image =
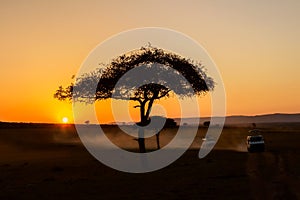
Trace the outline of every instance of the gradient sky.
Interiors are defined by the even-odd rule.
[[[96,45],[115,34],[129,29],[153,26],[173,29],[191,37],[204,46],[217,65],[223,78],[227,96],[227,115],[251,115],[280,112],[285,113],[300,113],[300,84],[299,80],[300,70],[300,1],[296,0],[277,1],[273,0],[254,0],[176,1],[79,1],[74,0],[54,1],[33,0],[19,1],[0,0],[0,23],[1,27],[0,48],[0,85],[1,89],[0,108],[0,121],[41,122],[60,122],[64,116],[72,118],[72,112],[70,104],[53,100],[53,94],[59,85],[66,85],[70,83],[72,75],[76,73],[81,64],[88,54]]]

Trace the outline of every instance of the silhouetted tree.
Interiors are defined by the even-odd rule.
[[[174,119],[162,117],[163,116],[154,116],[150,117],[150,120],[163,121],[165,121],[165,123],[163,127],[164,128],[173,128],[177,126],[177,124]],[[159,138],[161,130],[158,130],[162,127],[156,127],[154,124],[154,128],[156,132],[155,136],[156,136],[157,149],[160,149],[160,142]]]
[[[174,119],[170,118],[167,118],[165,124],[165,126],[163,127],[168,128],[173,128],[177,126],[177,124]]]
[[[163,67],[161,72],[157,71],[157,77],[161,77],[162,81],[166,77],[175,77],[174,74],[180,74],[188,81],[190,85],[188,85],[184,82],[180,81],[173,81],[177,84],[172,90],[172,92],[182,97],[190,97],[194,95],[201,95],[213,89],[215,84],[212,78],[208,77],[204,68],[201,63],[188,59],[176,54],[159,48],[153,47],[149,45],[138,50],[129,52],[114,59],[107,65],[89,73],[87,73],[76,79],[76,83],[64,88],[61,85],[53,96],[60,100],[71,100],[71,99],[88,103],[92,103],[96,100],[102,100],[110,98],[135,101],[138,103],[135,107],[140,109],[140,126],[146,126],[149,122],[149,118],[152,106],[155,100],[170,96],[171,89],[166,87],[164,84],[154,83],[150,83],[143,85],[138,88],[134,88],[136,81],[134,77],[127,81],[127,85],[121,85],[116,88],[116,85],[120,78],[127,72],[132,69],[143,65],[150,66],[153,64],[158,64],[168,67]],[[139,148],[142,153],[146,152],[144,137],[144,129],[140,127],[138,140]],[[90,88],[96,85],[96,92],[91,92]],[[175,70],[168,70],[171,68]]]
[[[206,121],[202,124],[206,127],[209,127],[210,123],[210,121]]]

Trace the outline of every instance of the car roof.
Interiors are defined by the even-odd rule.
[[[253,138],[263,138],[263,136],[261,135],[250,135],[252,136],[247,136],[248,139]]]
[[[262,131],[258,129],[253,129],[248,131],[250,133],[258,133]]]

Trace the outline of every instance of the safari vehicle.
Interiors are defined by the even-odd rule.
[[[265,149],[265,144],[263,136],[259,134],[260,135],[253,135],[247,136],[247,146],[248,152],[263,152]],[[251,134],[256,133],[256,134],[260,131],[254,130],[250,131],[249,131]]]

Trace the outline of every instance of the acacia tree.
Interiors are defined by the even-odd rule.
[[[142,127],[147,125],[150,120],[151,109],[155,100],[169,97],[172,92],[182,97],[187,97],[204,94],[213,89],[215,84],[212,78],[207,76],[205,68],[200,63],[183,57],[177,54],[159,48],[153,47],[149,45],[138,50],[126,53],[114,59],[108,64],[101,67],[94,71],[85,74],[78,78],[75,84],[72,83],[64,89],[61,85],[53,96],[59,100],[78,100],[88,103],[92,103],[97,100],[102,100],[112,98],[116,99],[136,101],[139,104],[134,107],[140,109],[140,122],[137,124]],[[137,77],[132,77],[128,78],[126,84],[116,86],[119,80],[128,72],[132,69],[142,66],[149,66],[143,69],[145,70],[150,69],[153,64],[158,64],[161,66],[160,70],[157,70],[156,79],[161,81],[152,82],[148,80],[147,83],[136,88],[136,83]],[[143,127],[139,131],[138,141],[140,152],[146,152]],[[175,86],[171,89],[164,84],[166,79],[172,79]],[[180,80],[174,80],[174,74],[183,76],[187,80],[189,84]],[[96,91],[91,91],[90,88],[96,86]],[[145,79],[150,79],[153,77],[145,77]],[[142,73],[147,74],[145,71]]]

